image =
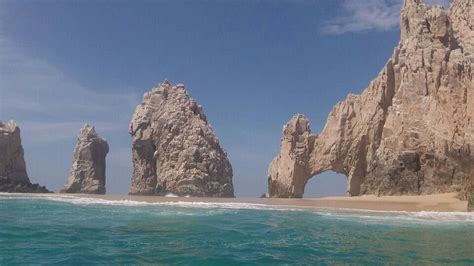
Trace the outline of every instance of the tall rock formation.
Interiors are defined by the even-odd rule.
[[[281,153],[271,162],[269,169],[269,192],[271,197],[302,197],[305,185],[309,178],[322,172],[329,170],[348,176],[347,191],[350,195],[372,194],[385,195],[414,194],[427,194],[459,191],[461,196],[474,189],[474,88],[472,74],[474,59],[473,0],[454,0],[448,12],[439,6],[429,6],[418,0],[405,0],[402,8],[400,25],[401,39],[393,54],[380,73],[360,95],[349,95],[347,99],[337,104],[330,113],[325,127],[320,134],[311,134],[308,120],[300,115],[294,117],[284,128]]]
[[[62,191],[64,193],[75,193],[98,194],[105,194],[106,190],[106,156],[109,151],[109,147],[107,141],[98,134],[93,126],[85,124],[80,130],[77,143],[74,150],[74,161],[71,169],[71,173]]]
[[[44,187],[40,186],[37,184],[31,184],[26,170],[26,166],[24,158],[24,151],[21,142],[20,129],[15,122],[11,121],[5,125],[0,121],[0,191],[5,192],[50,192]]]
[[[21,142],[20,129],[13,120],[5,125],[0,122],[0,176],[4,177],[8,177],[14,181],[25,182],[30,182],[27,174],[25,161],[24,158],[24,151]]]
[[[142,103],[137,106],[130,125],[130,133],[133,139],[132,146],[133,173],[130,194],[151,195],[163,195],[170,193],[182,196],[188,195],[195,196],[226,197],[233,197],[232,168],[225,153],[220,146],[218,140],[209,124],[201,106],[191,99],[183,85],[173,86],[166,80],[158,87],[144,94]]]

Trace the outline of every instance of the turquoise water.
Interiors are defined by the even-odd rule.
[[[450,264],[474,265],[474,213],[434,213],[368,212],[322,209],[313,211],[290,209],[276,209],[265,205],[236,203],[170,203],[150,204],[126,201],[119,202],[54,196],[46,198],[7,195],[1,194],[0,199],[0,264],[151,264],[233,265],[244,264]]]

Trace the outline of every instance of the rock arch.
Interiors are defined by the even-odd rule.
[[[401,39],[393,54],[379,74],[360,95],[349,94],[345,100],[336,104],[330,113],[325,127],[320,134],[311,134],[308,118],[296,114],[284,128],[280,154],[270,163],[268,179],[269,193],[271,197],[302,197],[306,181],[313,176],[328,170],[344,174],[348,177],[347,188],[348,195],[373,194],[421,194],[459,192],[464,195],[473,190],[474,180],[474,103],[474,90],[472,76],[474,57],[474,35],[471,15],[474,10],[473,0],[454,0],[448,12],[440,6],[429,6],[418,0],[405,0],[400,17]]]
[[[293,198],[293,197],[300,198],[303,196],[305,187],[309,179],[329,170],[344,175],[348,177],[347,186],[347,192],[352,195],[358,195],[360,192],[361,176],[349,171],[344,167],[343,156],[337,146],[337,143],[330,143],[325,141],[319,136],[311,133],[309,121],[304,115],[298,114],[291,119],[284,127],[280,154],[271,162],[269,170],[269,192],[270,196],[286,197]],[[315,149],[322,152],[314,153]]]

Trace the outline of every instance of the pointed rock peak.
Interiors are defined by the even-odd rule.
[[[7,124],[7,126],[9,126],[11,128],[16,128],[17,126],[16,122],[14,120],[10,120]]]
[[[302,114],[298,114],[294,116],[293,116],[291,120],[288,122],[284,128],[284,133],[285,135],[302,134],[306,132],[310,133],[311,132],[309,124],[309,120],[303,115]]]
[[[297,114],[292,117],[292,120],[295,119],[305,118],[306,117],[302,114],[298,114],[300,113]]]
[[[441,39],[444,45],[449,45],[449,35],[450,25],[447,13],[441,5],[426,5],[420,0],[405,0],[401,13],[400,20],[401,40],[414,39],[419,40],[419,42],[426,43],[430,42],[432,38]],[[426,44],[422,44],[422,46],[426,46]]]
[[[167,79],[165,77],[165,80],[159,85],[165,87],[170,87],[172,86],[171,82]]]
[[[98,140],[99,140],[103,142],[107,142],[105,138],[101,137],[97,132],[94,126],[88,124],[84,124],[84,125],[80,130],[78,137],[79,142],[80,141],[87,142]]]
[[[177,89],[181,89],[177,91],[184,92],[186,92],[185,85],[181,83],[178,83],[174,85],[167,79],[166,79],[161,83],[160,83],[158,87],[152,90],[152,92],[157,92],[161,93],[165,92],[165,94],[168,92],[172,91],[170,90],[176,91]]]
[[[82,125],[84,126],[80,129],[80,136],[78,137],[93,137],[97,136],[97,134],[95,130],[95,127],[90,125],[86,123],[86,124]]]
[[[86,123],[85,123],[81,129],[85,130],[89,130],[94,129],[94,127]]]
[[[0,127],[3,131],[7,131],[11,133],[15,131],[15,130],[19,130],[19,129],[16,123],[12,120],[11,120],[5,124],[3,124],[0,120]]]

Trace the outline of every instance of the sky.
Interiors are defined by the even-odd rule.
[[[317,133],[324,127],[329,110],[349,93],[360,93],[378,73],[391,55],[399,39],[399,23],[400,0],[234,0],[169,0],[77,0],[65,1],[43,0],[0,0],[0,121],[15,120],[21,129],[25,158],[30,179],[55,191],[60,190],[68,177],[72,163],[74,147],[80,127],[85,123],[93,124],[99,133],[109,141],[110,151],[107,158],[107,194],[128,194],[132,169],[131,158],[131,138],[128,133],[128,126],[135,108],[144,93],[167,78],[173,83],[183,83],[193,99],[203,106],[209,121],[228,155],[234,171],[233,181],[236,196],[258,196],[267,191],[267,171],[269,162],[278,154],[283,125],[296,113],[303,113],[310,119],[312,132]],[[346,177],[332,172],[326,172],[310,179],[304,197],[345,194]],[[447,5],[449,0],[432,0],[426,2]]]

